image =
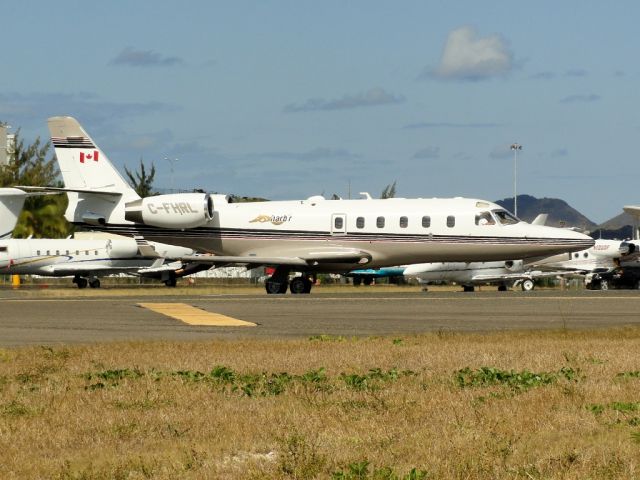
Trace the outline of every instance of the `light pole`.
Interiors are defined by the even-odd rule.
[[[522,144],[514,143],[510,145],[510,149],[514,151],[514,214],[516,217],[518,216],[517,211],[517,159],[518,151],[523,149]]]
[[[173,194],[174,186],[174,163],[178,161],[178,158],[173,158],[173,159],[166,157],[165,156],[165,160],[169,162],[170,166],[171,180],[171,188]]]

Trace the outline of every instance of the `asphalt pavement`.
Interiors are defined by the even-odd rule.
[[[473,332],[504,330],[565,329],[589,329],[631,325],[640,326],[640,291],[566,291],[500,292],[490,291],[470,293],[456,292],[425,292],[405,290],[396,292],[369,290],[351,291],[345,288],[343,292],[272,296],[264,294],[204,295],[167,295],[162,292],[140,295],[113,296],[100,292],[100,296],[92,296],[89,290],[74,298],[58,298],[6,289],[0,290],[0,346],[6,347],[26,345],[158,340],[199,341],[220,338],[286,338],[319,335],[367,336],[416,334],[437,331]],[[165,303],[175,302],[216,314],[255,323],[254,327],[207,326],[191,325],[140,305],[154,302]]]

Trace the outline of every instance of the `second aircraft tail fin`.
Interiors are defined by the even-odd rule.
[[[0,188],[0,238],[10,238],[13,231],[16,225],[26,199],[28,195],[26,192],[15,188]]]

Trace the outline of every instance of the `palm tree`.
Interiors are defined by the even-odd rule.
[[[153,184],[156,171],[153,163],[151,163],[151,171],[147,174],[144,162],[141,157],[140,162],[140,171],[131,172],[125,165],[125,172],[133,188],[141,198],[151,196],[159,194],[153,190]]]

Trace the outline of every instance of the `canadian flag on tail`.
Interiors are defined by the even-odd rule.
[[[96,149],[92,152],[87,152],[89,153],[81,152],[80,153],[80,161],[81,163],[85,163],[85,159],[88,160],[98,161],[99,153]]]

